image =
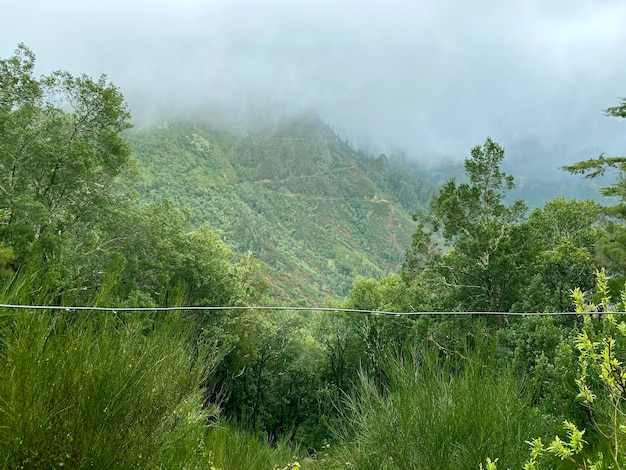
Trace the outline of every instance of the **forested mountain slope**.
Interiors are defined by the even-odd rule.
[[[265,274],[270,283],[270,294],[278,299],[304,303],[320,301],[327,296],[340,297],[346,294],[356,276],[377,277],[398,269],[416,227],[410,215],[427,205],[435,186],[392,164],[383,156],[373,158],[356,151],[316,117],[308,115],[281,123],[271,129],[244,136],[214,130],[200,123],[164,123],[153,128],[133,132],[130,137],[140,167],[142,199],[156,202],[168,198],[190,210],[194,226],[207,221],[222,232],[225,242],[238,252],[249,251],[263,263]]]

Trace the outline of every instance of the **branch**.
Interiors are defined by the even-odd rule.
[[[621,171],[626,170],[626,157],[605,157],[605,153],[602,153],[599,157],[586,160],[577,163],[573,165],[567,165],[560,168],[572,174],[584,174],[586,178],[592,179],[604,175],[604,174],[608,168],[613,168]]]

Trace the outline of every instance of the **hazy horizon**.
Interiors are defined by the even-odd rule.
[[[312,109],[343,137],[369,152],[402,153],[419,161],[459,160],[489,135],[507,148],[536,142],[549,168],[605,152],[618,155],[626,146],[626,123],[603,116],[602,110],[617,103],[626,93],[626,64],[618,60],[626,35],[626,4],[616,0],[602,2],[529,0],[512,5],[494,0],[474,2],[392,0],[386,2],[364,1],[232,1],[124,2],[117,0],[103,4],[94,2],[26,0],[5,7],[0,23],[0,56],[7,59],[21,41],[36,53],[39,74],[58,69],[95,76],[104,73],[124,92],[138,124],[188,113],[204,112],[237,120],[252,115],[283,115]]]

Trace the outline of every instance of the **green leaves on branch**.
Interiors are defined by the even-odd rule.
[[[584,322],[582,330],[576,338],[576,345],[579,352],[580,375],[577,381],[580,390],[579,397],[588,410],[594,427],[606,442],[609,450],[611,464],[618,470],[625,454],[621,444],[626,437],[626,368],[624,364],[626,357],[626,323],[615,310],[624,311],[626,294],[623,290],[621,295],[622,301],[618,306],[610,303],[609,280],[603,269],[597,273],[597,284],[596,289],[599,299],[598,303],[587,303],[582,292],[576,289],[573,294],[577,311],[583,313]],[[597,319],[586,312],[603,312]]]
[[[562,440],[558,435],[546,446],[540,437],[527,442],[531,448],[529,461],[524,464],[523,470],[539,470],[541,467],[540,461],[547,456],[552,456],[561,460],[565,460],[570,462],[580,469],[591,470],[600,470],[603,468],[601,458],[596,463],[579,457],[583,450],[584,446],[587,442],[583,440],[584,430],[578,430],[574,424],[566,420],[563,425],[567,432],[567,440]],[[478,468],[488,470],[497,470],[497,463],[498,459],[492,460],[487,458],[485,467],[481,464]]]
[[[586,160],[569,166],[564,166],[565,170],[573,174],[581,174],[590,179],[604,176],[610,170],[617,173],[617,178],[612,184],[600,188],[600,192],[605,196],[619,198],[618,202],[604,208],[606,232],[605,236],[598,240],[598,251],[602,262],[613,274],[626,275],[626,229],[623,224],[626,219],[626,157],[622,156],[607,157],[603,154],[598,157]],[[622,99],[619,105],[609,108],[604,112],[608,116],[626,118],[626,100]]]
[[[18,257],[23,258],[28,255],[36,241],[45,238],[47,242],[38,244],[48,258],[54,254],[54,248],[77,222],[97,219],[98,213],[115,199],[115,191],[118,187],[113,181],[129,164],[130,146],[120,132],[130,127],[130,114],[120,91],[103,76],[95,81],[86,76],[74,77],[66,72],[56,72],[38,79],[33,76],[35,57],[29,49],[21,44],[12,58],[0,61],[0,133],[3,137],[0,143],[0,208],[7,216],[0,230],[0,236],[14,248]]]
[[[607,108],[605,111],[605,115],[615,117],[626,118],[626,100],[625,98],[621,98],[620,103],[619,105]]]
[[[505,205],[503,201],[506,192],[514,188],[513,177],[501,171],[500,166],[504,157],[504,149],[488,137],[483,145],[474,147],[469,158],[465,159],[465,171],[470,183],[458,183],[453,179],[449,180],[432,200],[428,213],[418,213],[414,217],[420,224],[413,238],[413,244],[403,268],[405,275],[412,276],[425,269],[431,270],[442,278],[446,286],[450,287],[451,296],[449,308],[459,308],[463,310],[493,311],[505,309],[504,299],[506,287],[503,282],[516,267],[506,261],[505,248],[513,227],[522,221],[526,208],[522,201],[517,201],[511,206]]]
[[[443,238],[450,243],[457,238],[466,237],[478,242],[481,235],[489,235],[489,240],[485,241],[486,248],[495,251],[499,240],[490,232],[504,224],[510,224],[520,221],[526,208],[520,200],[510,207],[504,205],[503,200],[506,193],[515,187],[513,177],[501,171],[500,166],[504,157],[504,149],[488,137],[483,146],[476,146],[471,151],[471,157],[465,160],[465,172],[471,182],[457,185],[453,179],[446,183],[438,196],[431,202],[430,215],[424,219],[432,224],[436,231],[441,223]]]
[[[594,284],[593,275],[598,266],[595,250],[596,241],[602,236],[603,231],[598,222],[600,218],[601,207],[593,201],[566,200],[562,198],[558,198],[545,204],[544,209],[535,209],[528,218],[515,232],[516,244],[519,248],[518,264],[523,282],[514,308],[519,311],[569,311],[571,307],[571,290],[577,286],[585,290],[591,290]]]

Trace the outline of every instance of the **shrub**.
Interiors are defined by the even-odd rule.
[[[53,312],[49,310],[8,312],[4,310],[0,315],[11,315],[10,322],[5,318],[1,332],[0,373],[0,465],[12,468],[86,468],[130,468],[134,466],[159,466],[161,462],[177,460],[175,467],[181,468],[183,462],[203,457],[198,445],[203,436],[207,416],[216,410],[202,408],[202,396],[199,386],[212,361],[212,357],[192,351],[188,328],[181,314],[173,313],[155,318],[154,314],[135,314],[126,317],[108,312]]]
[[[522,463],[527,455],[525,436],[548,430],[549,425],[539,413],[528,405],[522,384],[507,370],[498,370],[470,357],[464,358],[464,363],[460,365],[458,359],[442,358],[425,349],[413,355],[393,358],[385,364],[386,385],[380,386],[362,374],[357,394],[349,399],[348,425],[339,431],[339,437],[345,443],[331,455],[334,468],[385,469],[446,469],[475,468],[489,455],[498,455],[505,465],[513,466]]]

